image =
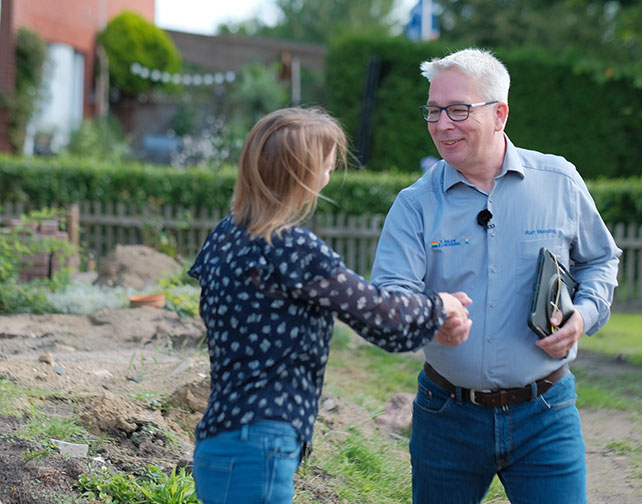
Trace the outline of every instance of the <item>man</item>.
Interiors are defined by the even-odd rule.
[[[468,308],[473,325],[468,334],[447,322],[424,350],[426,362],[420,374],[410,443],[414,503],[479,503],[497,473],[512,503],[586,503],[585,449],[575,402],[574,379],[567,366],[576,357],[579,336],[596,332],[608,321],[620,254],[575,166],[560,157],[516,148],[504,133],[508,112],[509,75],[504,65],[488,52],[469,48],[421,65],[422,73],[430,82],[429,98],[422,111],[434,144],[443,158],[413,185],[400,192],[387,217],[377,251],[372,277],[376,285],[402,287],[412,290],[465,291],[473,301]],[[546,246],[579,282],[571,316],[552,335],[540,340],[527,324],[539,250]],[[558,311],[551,318],[552,325],[559,326],[561,318]]]

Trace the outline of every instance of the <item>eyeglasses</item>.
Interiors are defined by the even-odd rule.
[[[495,100],[493,101],[482,102],[471,104],[452,104],[447,106],[423,105],[419,107],[421,111],[423,119],[430,123],[434,123],[438,122],[442,111],[445,111],[448,117],[455,122],[465,121],[469,117],[471,108],[497,103],[499,102]]]

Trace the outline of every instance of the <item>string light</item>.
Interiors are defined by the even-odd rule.
[[[230,83],[236,81],[236,73],[233,71],[210,73],[200,74],[192,74],[172,73],[155,69],[150,69],[138,62],[133,62],[130,67],[130,72],[138,77],[155,82],[182,84],[188,86],[210,86],[214,84],[220,85],[224,83]]]

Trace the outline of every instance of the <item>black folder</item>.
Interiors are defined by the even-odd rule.
[[[528,317],[528,325],[536,333],[539,338],[544,338],[552,334],[553,330],[550,323],[550,318],[556,307],[562,312],[562,325],[574,313],[573,299],[577,290],[578,283],[551,252],[545,248],[541,248],[538,257],[536,280],[534,284],[530,310]]]

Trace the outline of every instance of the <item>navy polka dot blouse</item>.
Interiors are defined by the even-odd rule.
[[[344,265],[340,256],[312,232],[295,226],[274,237],[272,245],[260,238],[251,238],[244,227],[236,225],[228,215],[207,238],[189,274],[200,281],[201,289],[200,312],[206,326],[211,368],[211,393],[207,409],[196,430],[198,441],[261,419],[281,420],[290,423],[298,432],[302,442],[311,442],[335,317],[344,321],[367,340],[391,352],[402,352],[416,349],[427,343],[445,319],[440,296],[391,291],[376,288]]]

